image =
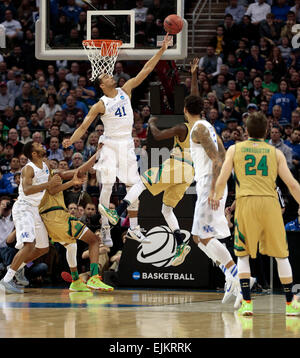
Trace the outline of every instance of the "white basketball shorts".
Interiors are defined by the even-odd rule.
[[[16,230],[16,249],[21,249],[26,241],[31,243],[35,241],[35,247],[40,248],[45,248],[49,246],[49,242],[48,235],[46,228],[39,214],[38,207],[31,206],[23,201],[18,201],[13,205],[12,214],[14,223]]]
[[[94,165],[94,169],[97,170],[97,178],[100,183],[105,184],[111,184],[113,185],[118,177],[121,182],[130,186],[136,184],[140,179],[138,171],[138,165],[134,145],[132,138],[121,139],[105,137],[102,141],[104,144],[101,149],[99,161]]]
[[[213,238],[222,239],[230,236],[230,232],[227,221],[225,215],[225,207],[227,195],[227,186],[224,192],[224,195],[220,202],[219,208],[216,211],[212,210],[208,204],[208,199],[211,187],[211,183],[212,175],[206,175],[199,179],[196,185],[197,199],[195,207],[192,230],[192,234],[197,236],[202,239]]]

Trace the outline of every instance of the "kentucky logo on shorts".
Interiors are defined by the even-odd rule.
[[[214,228],[209,225],[205,225],[204,227],[203,225],[203,230],[208,233],[209,232],[214,232]]]

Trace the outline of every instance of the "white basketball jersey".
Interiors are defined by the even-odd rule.
[[[101,117],[104,127],[104,134],[105,136],[114,138],[119,137],[125,137],[132,138],[132,130],[134,121],[133,118],[133,112],[130,97],[120,88],[116,88],[118,93],[115,97],[111,98],[104,95],[101,98],[105,106],[105,113]]]
[[[39,185],[48,182],[49,178],[49,170],[46,164],[43,161],[43,169],[38,168],[33,162],[29,161],[22,170],[27,166],[31,166],[33,168],[34,172],[34,176],[32,180],[32,185]],[[39,206],[40,203],[44,195],[45,191],[44,189],[43,191],[33,194],[29,195],[25,195],[23,189],[22,180],[22,176],[21,176],[19,188],[19,193],[18,200],[21,200],[20,199],[25,201],[33,206]]]
[[[217,136],[214,128],[208,121],[204,120],[198,120],[194,125],[190,133],[190,150],[192,158],[194,164],[195,174],[195,181],[198,181],[202,177],[206,175],[212,175],[212,161],[207,155],[205,150],[201,144],[195,143],[192,139],[192,134],[197,125],[200,124],[204,125],[209,131],[211,139],[212,139],[215,145],[217,150],[218,150]]]

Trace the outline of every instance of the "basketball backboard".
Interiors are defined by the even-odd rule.
[[[68,16],[60,16],[62,11],[56,13],[57,9],[53,9],[51,0],[40,1],[40,14],[39,18],[36,22],[36,45],[35,54],[37,59],[44,60],[88,60],[82,45],[82,40],[88,39],[119,39],[123,41],[118,60],[145,60],[151,58],[160,47],[161,39],[165,32],[162,25],[160,23],[159,32],[155,32],[155,36],[149,41],[148,40],[143,41],[143,31],[140,31],[140,24],[136,22],[137,19],[135,10],[120,6],[118,10],[96,10],[90,7],[82,9],[78,14],[79,20],[70,24]],[[171,60],[182,59],[187,56],[187,21],[184,19],[184,26],[182,31],[178,34],[173,36],[173,41],[174,45],[165,52],[162,57],[163,60]],[[160,5],[168,4],[165,8],[164,18],[172,13],[176,13],[183,18],[184,14],[184,0],[163,0]],[[146,8],[147,3],[153,3],[153,1],[144,0]],[[151,26],[149,21],[144,27]]]

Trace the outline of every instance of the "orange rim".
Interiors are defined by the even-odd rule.
[[[94,45],[96,47],[101,47],[102,44],[105,43],[108,45],[115,44],[119,46],[120,46],[124,43],[120,40],[108,40],[98,39],[95,39],[91,40],[86,40],[82,41],[82,44],[85,45]]]

